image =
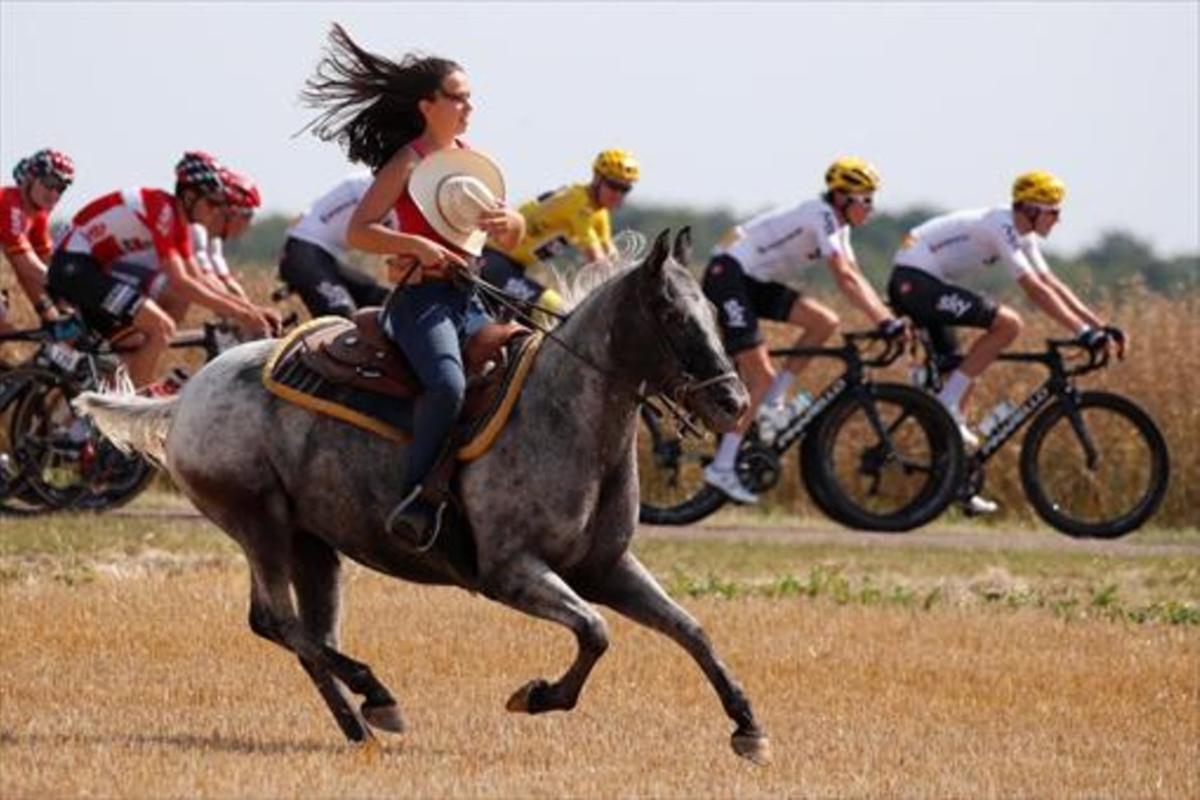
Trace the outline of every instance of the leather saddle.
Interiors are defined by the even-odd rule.
[[[332,383],[379,394],[412,399],[421,393],[421,386],[405,355],[384,333],[379,322],[379,307],[369,307],[357,311],[349,321],[318,329],[305,338],[305,347],[300,357],[305,366]],[[501,323],[493,322],[486,325],[469,338],[464,347],[463,357],[467,381],[467,395],[463,416],[470,419],[477,406],[489,404],[480,390],[507,373],[511,350],[506,346],[517,337],[530,334],[529,328],[511,322]]]

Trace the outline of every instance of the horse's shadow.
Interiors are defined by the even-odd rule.
[[[115,746],[152,746],[169,747],[187,751],[204,750],[236,754],[264,754],[269,755],[314,754],[333,755],[358,752],[360,748],[342,743],[320,743],[312,741],[253,741],[248,739],[214,734],[169,733],[153,734],[82,734],[74,733],[46,734],[34,733],[26,734],[0,729],[0,747],[18,745],[68,745],[73,744]]]

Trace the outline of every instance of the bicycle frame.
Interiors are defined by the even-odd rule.
[[[1051,340],[1047,341],[1048,350],[1040,353],[1004,353],[999,355],[997,361],[1039,363],[1050,369],[1050,377],[1036,389],[1013,411],[998,422],[993,430],[970,457],[971,464],[979,468],[1042,409],[1056,399],[1061,399],[1066,405],[1068,418],[1084,449],[1089,467],[1094,467],[1098,457],[1095,447],[1079,413],[1076,402],[1077,391],[1072,382],[1072,377],[1099,369],[1106,365],[1108,358],[1106,350],[1090,351],[1087,363],[1072,368],[1065,365],[1061,350],[1067,348],[1085,349],[1075,340]]]
[[[865,373],[868,368],[883,367],[895,361],[903,352],[903,344],[895,340],[888,341],[886,350],[879,356],[871,359],[863,359],[857,343],[864,340],[881,340],[874,332],[844,334],[845,343],[840,347],[811,347],[779,349],[768,351],[771,357],[822,357],[843,360],[847,369],[826,387],[806,410],[778,434],[769,449],[781,455],[794,444],[801,440],[814,420],[827,409],[847,394],[852,395],[864,410],[871,425],[881,440],[891,446],[890,431],[885,428],[872,400],[870,385]]]

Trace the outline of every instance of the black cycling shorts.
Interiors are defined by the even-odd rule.
[[[718,308],[718,319],[726,349],[730,355],[754,348],[764,342],[758,323],[759,317],[781,322],[789,319],[794,303],[802,296],[795,290],[778,283],[759,281],[745,274],[739,262],[728,255],[718,255],[710,261],[703,276],[702,287],[705,294]]]
[[[507,293],[526,301],[536,302],[545,291],[546,287],[526,276],[524,265],[494,248],[485,248],[481,258],[482,265],[480,275],[486,281]]]
[[[954,369],[960,360],[958,344],[952,328],[956,327],[991,328],[998,309],[994,301],[963,288],[949,284],[920,269],[897,265],[893,270],[888,287],[889,303],[898,315],[908,316],[916,326],[927,329],[936,354],[939,358],[943,369]]]
[[[350,318],[359,308],[383,305],[390,290],[368,275],[342,264],[330,253],[318,245],[289,236],[279,266],[280,278],[297,292],[313,317],[332,315]]]
[[[144,285],[150,271],[137,265],[119,262],[111,266],[114,274],[106,274],[101,263],[87,253],[70,253],[59,250],[52,256],[47,275],[47,292],[54,299],[70,303],[79,311],[88,327],[107,338],[129,325],[139,309],[149,296]]]

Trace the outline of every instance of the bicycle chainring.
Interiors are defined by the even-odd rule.
[[[767,491],[777,484],[781,475],[781,468],[778,454],[773,450],[757,442],[750,442],[741,449],[737,457],[736,466],[737,472],[743,486],[757,494]]]

